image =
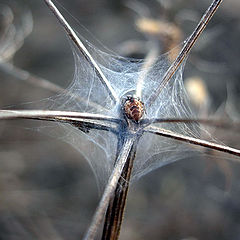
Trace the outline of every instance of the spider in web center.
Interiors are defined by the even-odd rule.
[[[123,110],[126,117],[131,120],[137,123],[139,123],[140,120],[143,116],[145,112],[145,108],[144,104],[140,99],[139,97],[132,96],[128,96],[124,99],[123,104]]]

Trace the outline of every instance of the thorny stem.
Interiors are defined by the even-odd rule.
[[[91,128],[106,130],[114,132],[118,131],[117,130],[117,124],[120,120],[107,116],[98,114],[84,113],[78,112],[56,111],[44,110],[0,110],[0,120],[4,120],[25,119],[42,120],[53,121],[63,122],[72,124],[82,130],[86,127],[86,131]]]
[[[136,156],[137,140],[133,145],[121,175],[121,177],[118,182],[115,192],[115,193],[110,200],[106,214],[105,219],[103,232],[102,236],[102,240],[117,240],[119,236],[122,222],[125,208],[126,204],[127,193],[128,193],[130,179],[134,160]],[[120,148],[121,150],[122,146],[120,143]],[[119,139],[119,142],[121,142],[121,139]]]
[[[226,121],[222,119],[213,119],[195,118],[182,119],[180,118],[163,118],[147,119],[148,118],[144,119],[141,122],[142,125],[147,125],[161,123],[184,123],[188,124],[189,123],[193,123],[207,125],[215,127],[231,129],[235,129],[240,127],[240,122],[232,121],[230,120]]]
[[[60,117],[72,120],[76,119],[77,120],[86,119],[101,120],[113,122],[118,122],[121,120],[112,117],[99,114],[75,112],[63,111],[40,110],[39,110],[0,110],[0,118],[3,119],[22,118],[47,118],[51,117],[60,118]]]
[[[80,39],[75,32],[71,27],[63,16],[51,0],[44,0],[47,5],[54,14],[62,26],[63,26],[69,37],[74,43],[75,45],[81,53],[89,63],[95,71],[101,82],[104,86],[108,92],[110,97],[115,103],[119,101],[119,98],[109,82],[105,76],[95,60],[94,60],[89,52]]]
[[[94,240],[96,237],[98,229],[101,224],[108,206],[109,202],[111,198],[114,194],[117,185],[120,178],[125,165],[130,153],[133,146],[137,138],[137,137],[136,133],[135,135],[129,136],[125,139],[119,155],[112,173],[109,179],[101,199],[97,208],[90,226],[84,238],[84,240]]]
[[[213,0],[212,4],[210,6],[206,11],[201,19],[199,23],[191,35],[186,41],[186,42],[184,46],[175,60],[171,65],[164,75],[162,80],[160,84],[150,97],[145,104],[148,107],[152,105],[161,92],[172,77],[175,73],[183,61],[185,59],[202,32],[205,28],[212,17],[216,11],[222,1],[223,0]]]
[[[161,128],[150,126],[148,126],[144,128],[144,131],[147,132],[153,133],[161,136],[174,139],[196,145],[208,148],[233,155],[238,156],[240,157],[240,150],[227,146],[220,144],[215,143],[200,139],[198,139],[193,137],[187,136],[180,134]],[[235,161],[240,162],[240,160],[238,159],[232,159]]]

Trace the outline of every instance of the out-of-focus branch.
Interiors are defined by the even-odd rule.
[[[25,70],[23,70],[19,68],[8,62],[2,62],[4,63],[0,63],[0,71],[6,75],[10,76],[18,80],[20,80],[28,83],[40,88],[45,89],[54,93],[59,93],[65,91],[64,93],[66,95],[68,95],[83,103],[87,101],[86,100],[82,98],[82,97],[70,92],[65,90],[64,88],[45,79],[34,75]],[[106,111],[106,109],[102,106],[94,102],[88,100],[87,104],[91,107],[98,110],[99,111]]]

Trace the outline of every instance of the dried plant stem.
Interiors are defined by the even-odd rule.
[[[133,145],[130,153],[123,169],[123,171],[119,180],[116,188],[115,193],[110,200],[106,214],[103,231],[102,238],[102,240],[117,240],[119,236],[122,222],[125,208],[127,195],[128,191],[131,174],[134,160],[136,156],[137,140]]]
[[[77,121],[85,119],[91,120],[89,119],[114,122],[118,122],[121,120],[112,117],[99,114],[75,112],[63,111],[40,110],[39,110],[0,110],[0,118],[3,119],[24,118],[29,118],[27,119],[34,118],[40,118],[44,119],[49,118],[64,118],[72,120],[76,119]]]
[[[136,134],[129,136],[123,141],[123,145],[121,149],[114,168],[112,173],[107,184],[102,197],[96,210],[92,221],[90,226],[84,238],[84,240],[94,240],[96,237],[99,228],[102,222],[108,206],[110,200],[114,195],[116,188],[123,171],[125,165],[128,158],[131,153],[134,144],[137,138]]]
[[[186,142],[191,144],[200,146],[223,152],[240,157],[240,150],[223,145],[196,138],[182,135],[165,129],[151,126],[148,126],[144,128],[144,131],[152,133],[165,137],[170,138],[181,141]],[[230,159],[234,161],[240,162],[240,159],[233,158],[235,159]]]
[[[157,118],[155,119],[143,119],[141,122],[141,124],[145,125],[159,123],[187,123],[185,124],[192,123],[197,123],[205,125],[207,125],[215,127],[230,129],[233,129],[240,128],[240,122],[232,121],[230,120],[226,121],[222,119],[211,119],[195,118],[197,119],[191,118],[187,119],[169,118],[161,118],[157,119]]]
[[[210,6],[206,11],[201,19],[199,23],[191,35],[186,41],[185,45],[184,46],[175,60],[171,65],[164,75],[162,80],[160,84],[156,90],[155,90],[146,103],[146,106],[151,106],[154,102],[161,92],[163,88],[164,88],[171,78],[175,73],[194,45],[196,41],[199,37],[216,11],[222,1],[223,0],[213,0],[212,4]]]
[[[63,122],[73,124],[78,127],[82,124],[87,128],[91,127],[92,128],[113,131],[111,132],[116,132],[118,128],[117,123],[122,120],[119,120],[108,116],[97,114],[86,113],[74,112],[60,111],[40,110],[0,110],[0,120],[4,120],[25,119],[42,120],[51,121]]]
[[[80,39],[75,32],[71,27],[63,16],[56,7],[51,0],[44,0],[47,5],[54,14],[67,33],[69,37],[74,43],[78,50],[82,53],[84,57],[89,63],[95,71],[101,82],[109,93],[109,95],[114,102],[118,102],[119,101],[119,97],[118,96],[105,76],[95,60],[94,60],[89,52]]]

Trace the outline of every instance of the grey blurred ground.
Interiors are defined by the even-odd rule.
[[[26,130],[34,123],[27,121],[0,122],[0,239],[6,240],[25,239],[80,239],[87,228],[99,199],[95,179],[89,166],[82,156],[70,146],[33,131]],[[219,154],[210,159],[197,157],[180,161],[157,170],[147,175],[131,186],[125,217],[120,239],[227,239],[236,240],[240,239],[240,165],[218,161]],[[239,96],[239,81],[240,73],[239,62],[240,22],[239,15],[240,3],[236,0],[226,0],[221,7],[189,57],[185,72],[185,77],[198,76],[206,81],[212,101],[211,110],[216,110],[227,97],[226,85],[231,86],[231,103],[237,108]],[[42,1],[32,1],[26,0],[25,4],[32,12],[34,23],[33,31],[14,58],[15,65],[65,87],[71,82],[74,67],[71,50],[62,29]],[[124,6],[123,1],[103,0],[99,1],[93,0],[63,1],[59,2],[88,29],[92,34],[85,31],[83,35],[90,41],[97,42],[94,38],[98,39],[109,48],[118,51],[120,44],[129,39],[144,39],[143,35],[136,31],[134,21],[136,14]],[[1,108],[25,102],[38,100],[51,95],[51,93],[18,81],[1,77],[0,98]],[[168,0],[169,10],[164,12],[157,1],[145,1],[154,17],[176,22],[188,13],[198,17],[206,9],[210,1]],[[226,140],[232,147],[240,147],[238,134],[230,131],[224,132],[219,130],[214,133],[220,140]],[[183,22],[179,21],[184,37],[188,36],[196,23],[187,20]],[[207,70],[201,65],[202,61],[211,68]],[[237,112],[233,110],[232,115],[237,116]],[[215,63],[215,68],[209,63]],[[72,24],[76,24],[70,17]]]

